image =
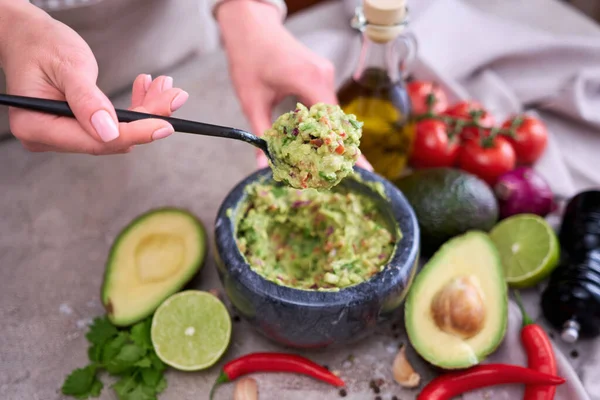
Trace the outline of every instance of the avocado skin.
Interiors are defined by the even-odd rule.
[[[160,304],[170,296],[183,289],[196,275],[203,267],[205,262],[207,250],[206,235],[206,230],[201,220],[196,217],[192,212],[186,209],[169,206],[165,206],[151,209],[137,216],[131,221],[118,233],[111,246],[106,263],[100,297],[108,319],[114,326],[123,327],[131,326],[149,316],[153,314]],[[114,261],[121,242],[131,231],[136,226],[145,222],[157,214],[180,214],[185,216],[195,223],[200,239],[199,245],[201,250],[199,257],[195,262],[188,265],[185,273],[181,274],[181,278],[177,284],[161,288],[162,294],[161,298],[157,301],[148,301],[135,315],[128,317],[123,317],[116,313],[111,299],[114,290],[111,279],[116,269],[121,266]]]
[[[445,242],[451,238],[471,230],[478,230],[489,232],[498,220],[499,214],[497,199],[489,185],[475,175],[453,168],[432,168],[418,170],[405,177],[399,179],[394,182],[406,197],[416,213],[421,230],[422,251],[424,255],[431,255]]]

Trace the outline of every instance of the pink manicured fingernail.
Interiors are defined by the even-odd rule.
[[[165,91],[171,89],[173,86],[173,78],[168,76],[163,80],[162,91]]]
[[[151,84],[152,83],[152,79],[151,75],[147,74],[144,78],[144,87],[146,91],[148,91]]]
[[[157,130],[152,134],[152,138],[153,140],[157,140],[165,138],[169,136],[173,133],[174,133],[174,130],[171,125],[167,127],[164,127]]]
[[[119,132],[118,128],[116,124],[109,113],[105,110],[98,110],[93,114],[91,118],[91,122],[93,126],[97,133],[104,142],[108,142],[113,140],[119,137]]]
[[[173,100],[171,104],[171,111],[175,111],[182,107],[189,97],[188,93],[184,91],[181,92],[181,93],[176,96]]]

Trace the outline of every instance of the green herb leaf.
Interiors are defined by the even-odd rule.
[[[121,400],[155,400],[157,399],[156,395],[156,391],[152,388],[148,387],[149,386],[137,385],[134,390],[129,393],[127,397]]]
[[[167,382],[163,375],[161,375],[160,380],[155,387],[156,393],[158,394],[165,390],[167,387]]]
[[[135,375],[126,375],[118,381],[111,386],[115,391],[120,399],[125,399],[128,395],[138,384],[135,378]]]
[[[119,333],[116,327],[110,323],[107,317],[98,317],[94,319],[92,324],[86,336],[87,340],[92,344],[101,345],[115,336]]]
[[[120,350],[118,354],[106,365],[106,370],[112,375],[125,373],[129,371],[134,368],[134,364],[144,356],[147,351],[134,344],[125,344]]]
[[[100,380],[96,379],[95,379],[89,392],[90,393],[90,397],[99,397],[104,385],[103,384]]]
[[[144,356],[146,352],[146,350],[142,348],[135,344],[125,344],[121,349],[115,360],[125,363],[133,364]]]
[[[119,332],[119,334],[105,345],[102,354],[102,360],[103,364],[107,364],[113,360],[119,353],[121,349],[127,342],[129,338],[129,334],[125,332]]]
[[[102,357],[102,353],[103,347],[100,345],[93,345],[88,348],[88,357],[90,361],[98,363],[101,362]]]
[[[134,363],[134,365],[135,367],[146,368],[152,367],[152,363],[151,359],[147,356]]]
[[[147,368],[145,368],[141,370],[141,376],[144,383],[145,384],[152,387],[156,387],[159,383],[163,377],[161,372],[155,369]]]
[[[167,369],[167,367],[153,351],[151,354],[150,352],[149,358],[151,359],[153,368],[158,370],[162,372],[163,371]]]
[[[66,379],[61,389],[63,394],[73,396],[79,399],[86,399],[90,397],[97,397],[102,389],[102,384],[96,377],[96,365],[90,365],[84,368],[79,368],[73,371]]]
[[[149,318],[135,325],[131,329],[131,338],[135,344],[145,349],[153,349],[151,338],[151,319]]]

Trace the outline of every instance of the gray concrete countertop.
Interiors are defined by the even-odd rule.
[[[198,215],[207,228],[210,242],[217,208],[228,191],[239,181],[255,169],[254,149],[244,143],[176,134],[166,140],[140,147],[128,155],[97,157],[70,154],[28,153],[16,141],[0,143],[0,321],[0,398],[4,400],[63,400],[59,390],[67,373],[87,363],[87,343],[84,336],[90,319],[103,313],[99,293],[108,249],[119,230],[135,216],[153,207],[170,205],[186,207]],[[369,380],[381,378],[385,381],[381,395],[386,400],[394,394],[400,399],[415,398],[416,392],[402,389],[391,380],[391,364],[399,345],[406,341],[402,327],[402,315],[398,315],[398,330],[391,324],[382,327],[378,333],[348,349],[302,353],[342,373],[349,385],[348,399],[372,399],[376,396],[369,387]],[[178,117],[248,128],[229,82],[223,55],[218,53],[206,59],[193,59],[171,72],[177,86],[185,88],[191,95],[189,102],[177,113]],[[253,351],[282,349],[253,332],[242,322],[235,322],[230,350],[215,367],[203,372],[185,373],[169,370],[167,374],[168,387],[160,398],[166,400],[205,399],[222,363],[235,357]],[[340,398],[336,389],[304,377],[275,374],[257,374],[262,400],[287,399]],[[219,287],[211,248],[205,266],[190,287],[207,290]],[[591,359],[584,342],[573,347],[560,346],[567,357],[574,347],[579,355],[571,360],[577,371]],[[409,357],[426,381],[435,373],[409,350]],[[526,292],[528,310],[534,314],[538,310],[536,289]],[[231,399],[232,384],[219,389],[216,399]],[[117,107],[127,107],[129,100],[127,94],[114,99]],[[105,388],[100,399],[117,399],[112,391]],[[355,356],[354,362],[345,361],[351,354]]]

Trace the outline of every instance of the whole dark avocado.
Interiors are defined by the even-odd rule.
[[[432,254],[445,242],[451,238],[471,230],[489,231],[496,223],[499,215],[498,204],[493,192],[488,184],[476,176],[461,170],[453,168],[433,168],[418,170],[394,182],[403,193],[415,211],[421,230],[422,251],[424,255]]]

